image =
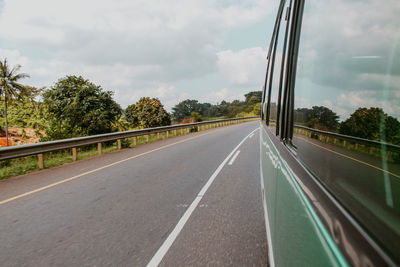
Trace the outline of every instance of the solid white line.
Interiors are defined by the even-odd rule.
[[[255,135],[253,134],[252,134],[248,137],[251,138]]]
[[[260,128],[257,128],[244,138],[232,151],[224,160],[215,171],[211,176],[207,182],[200,191],[194,200],[179,221],[173,230],[164,242],[150,261],[147,265],[147,267],[157,267],[181,231],[195,209],[199,203],[210,186],[222,169],[228,160],[236,151],[245,140],[253,133]]]
[[[267,240],[268,252],[269,266],[274,267],[275,267],[274,255],[273,252],[273,245],[271,235],[271,230],[269,220],[268,211],[265,196],[265,191],[264,178],[262,164],[262,159],[263,157],[262,152],[263,140],[262,134],[263,134],[261,129],[263,126],[260,121],[260,173],[261,183],[262,199],[264,211],[265,223]]]
[[[228,164],[228,165],[232,165],[236,158],[240,152],[240,150],[237,150],[235,154],[232,158]]]

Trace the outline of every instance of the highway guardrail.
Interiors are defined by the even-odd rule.
[[[299,125],[294,125],[295,128],[305,131],[309,133],[308,136],[311,137],[311,133],[321,136],[324,136],[325,138],[333,138],[333,142],[335,145],[337,139],[345,141],[344,146],[346,146],[346,142],[356,144],[368,145],[366,146],[371,147],[382,149],[384,147],[386,151],[391,152],[400,153],[400,146],[383,142],[376,141],[357,137],[340,134],[331,132],[324,131],[307,127]],[[322,140],[329,143],[329,139],[327,140]]]
[[[181,130],[182,135],[184,130],[197,127],[198,131],[202,126],[207,128],[211,125],[216,126],[222,126],[258,118],[259,117],[244,117],[242,118],[234,118],[183,124],[178,124],[160,127],[110,133],[81,137],[29,144],[9,147],[1,148],[0,151],[0,161],[8,159],[23,157],[34,155],[38,155],[38,162],[39,168],[43,168],[44,164],[43,153],[56,151],[58,150],[71,149],[73,161],[77,160],[77,152],[76,148],[82,146],[94,144],[98,143],[98,154],[102,155],[102,143],[109,141],[117,141],[118,145],[118,149],[121,149],[121,139],[130,138],[134,137],[134,143],[136,143],[136,137],[141,136],[146,136],[148,142],[150,134],[157,134],[159,140],[160,135],[158,134],[166,132],[168,138],[169,131],[175,131],[175,136],[177,130]]]

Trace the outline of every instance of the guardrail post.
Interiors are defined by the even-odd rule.
[[[355,150],[358,150],[358,143],[355,143]]]
[[[198,132],[200,132],[201,128],[200,126],[196,127],[198,128]]]
[[[102,155],[102,143],[98,143],[98,155]]]
[[[334,138],[333,144],[336,145],[337,141],[337,140],[338,139]]]
[[[158,131],[157,136],[158,141],[160,138],[160,133]]]
[[[166,131],[166,137],[169,138],[169,131]]]
[[[38,154],[38,163],[39,169],[43,169],[44,167],[44,161],[43,154]]]
[[[343,143],[344,148],[346,148],[346,143],[347,143],[345,139]]]
[[[72,149],[72,160],[75,161],[77,160],[77,149],[78,148],[74,147]]]
[[[177,130],[175,128],[174,133],[175,137],[177,134]]]
[[[137,137],[135,137],[137,136],[133,137],[133,145],[136,146],[137,144]]]
[[[183,128],[180,129],[181,135],[183,135]]]
[[[121,139],[118,139],[117,142],[118,150],[121,150],[122,147],[121,143]]]
[[[149,134],[147,134],[146,137],[146,143],[150,142],[149,141]]]

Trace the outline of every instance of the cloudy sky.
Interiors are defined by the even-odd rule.
[[[296,78],[296,100],[294,104],[298,107],[325,106],[330,108],[340,115],[341,119],[345,119],[359,107],[380,107],[388,114],[400,119],[400,0],[386,0],[384,5],[381,0],[308,0],[305,6],[302,34],[300,41],[298,70]]]
[[[115,92],[115,99],[124,107],[135,102],[142,96],[158,97],[169,109],[180,101],[188,98],[215,103],[225,100],[240,99],[249,90],[259,90],[263,84],[266,62],[266,50],[270,37],[275,14],[272,14],[277,1],[269,0],[187,0],[183,1],[171,0],[67,0],[0,0],[0,58],[7,57],[11,65],[20,64],[24,67],[21,69],[32,77],[23,81],[29,85],[50,87],[60,78],[70,75],[81,75],[104,88]]]

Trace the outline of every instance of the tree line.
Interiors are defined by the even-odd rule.
[[[297,108],[294,112],[294,117],[295,123],[305,126],[326,131],[336,132],[341,134],[353,136],[376,141],[382,141],[395,144],[400,145],[400,123],[397,118],[391,116],[384,112],[383,108],[376,107],[364,108],[366,107],[361,107],[354,111],[346,120],[339,122],[339,116],[329,108],[322,106],[314,106],[311,108]]]
[[[80,76],[71,75],[62,78],[49,88],[37,88],[20,84],[19,80],[30,76],[20,72],[21,65],[10,67],[5,58],[0,64],[0,128],[5,127],[6,138],[8,142],[8,125],[35,129],[35,134],[41,137],[40,141],[45,141],[105,133],[138,128],[148,128],[190,121],[200,121],[204,119],[245,116],[251,114],[258,115],[260,112],[261,92],[251,92],[245,95],[246,101],[237,100],[230,102],[223,101],[219,104],[215,105],[208,103],[200,103],[196,100],[186,100],[179,103],[173,108],[172,114],[168,113],[158,98],[143,97],[138,101],[124,109],[113,99],[113,93]]]
[[[231,102],[223,101],[220,103],[215,105],[208,103],[201,103],[196,100],[192,100],[188,99],[181,102],[176,105],[172,108],[172,116],[174,120],[178,122],[190,118],[194,118],[197,120],[219,118],[224,117],[229,118],[236,117],[255,116],[260,115],[261,109],[262,91],[253,91],[244,95],[245,101],[235,100]]]

